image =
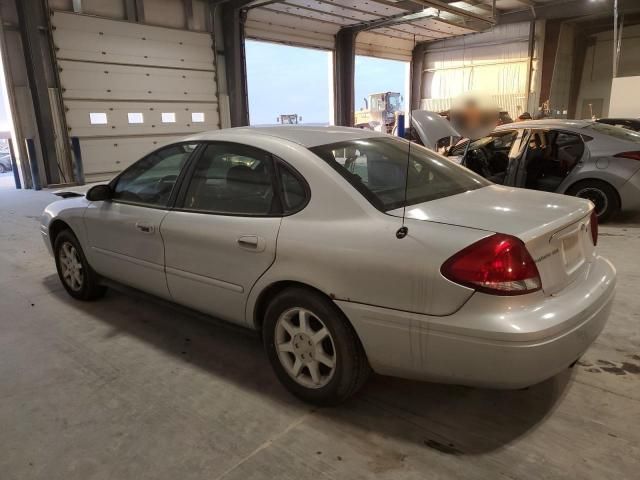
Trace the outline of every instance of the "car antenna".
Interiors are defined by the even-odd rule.
[[[396,236],[399,240],[405,238],[408,234],[408,228],[405,224],[407,199],[408,195],[408,181],[410,161],[411,143],[411,136],[409,134],[406,170],[405,179],[404,199],[403,206],[402,225],[396,232]],[[405,123],[405,132],[407,128],[411,128],[411,118],[412,112],[410,108],[408,111],[407,120]],[[409,78],[413,78],[413,62],[410,62],[410,67]],[[413,44],[414,50],[417,43],[416,35],[414,33]]]
[[[408,228],[405,224],[406,213],[406,209],[408,193],[408,182],[410,159],[411,145],[411,141],[409,138],[408,143],[408,147],[406,168],[405,177],[404,200],[403,204],[402,225],[396,232],[396,236],[398,239],[402,239],[406,237],[408,233]]]

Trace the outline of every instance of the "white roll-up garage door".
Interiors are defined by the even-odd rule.
[[[89,182],[109,178],[150,151],[190,134],[220,128],[215,66],[211,34],[151,26],[57,11],[52,14],[53,36],[69,136],[79,137],[85,181]]]

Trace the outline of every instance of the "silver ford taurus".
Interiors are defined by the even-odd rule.
[[[79,300],[97,299],[105,292],[105,278],[261,332],[269,360],[281,382],[292,392],[307,401],[323,404],[339,403],[357,391],[372,370],[381,374],[423,380],[503,388],[521,388],[544,380],[571,366],[599,335],[608,317],[614,295],[615,269],[597,253],[597,220],[592,203],[584,199],[497,185],[441,156],[400,139],[371,131],[343,128],[277,127],[229,129],[193,136],[147,155],[110,181],[47,206],[40,229],[66,291]]]

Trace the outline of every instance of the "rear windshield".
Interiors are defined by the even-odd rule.
[[[349,141],[314,147],[310,150],[327,162],[376,207],[382,211],[387,211],[445,197],[480,188],[491,183],[468,170],[420,146],[392,137],[373,138]]]
[[[601,123],[594,123],[588,125],[585,129],[590,129],[600,133],[608,135],[619,139],[633,142],[640,143],[640,133],[624,128],[617,126],[610,125]]]

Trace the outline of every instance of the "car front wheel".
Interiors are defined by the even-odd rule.
[[[55,240],[54,249],[57,271],[60,279],[65,289],[72,297],[82,300],[93,300],[99,298],[105,293],[106,287],[99,284],[98,277],[96,273],[92,270],[75,235],[69,230],[64,230],[58,234]]]
[[[354,330],[337,306],[320,294],[303,288],[291,288],[282,292],[272,301],[267,309],[263,326],[263,339],[269,359],[280,381],[294,394],[305,401],[320,405],[334,405],[342,402],[355,393],[365,382],[370,372],[365,353]]]

